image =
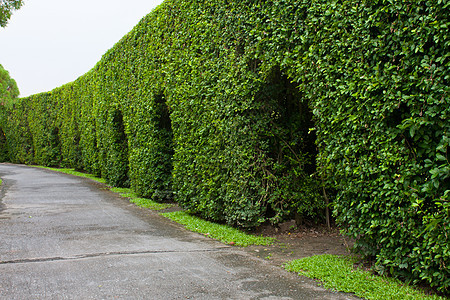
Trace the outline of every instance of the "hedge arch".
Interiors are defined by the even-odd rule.
[[[124,122],[122,112],[118,109],[113,107],[109,110],[105,110],[103,114],[99,114],[98,119],[102,124],[98,127],[105,126],[104,130],[100,130],[104,133],[97,136],[99,143],[100,155],[102,162],[102,175],[110,185],[120,187],[128,187],[129,183],[128,170],[129,172],[128,151],[128,141],[125,132]]]
[[[135,142],[130,145],[131,149],[130,162],[132,172],[131,177],[132,186],[141,196],[152,198],[158,201],[167,201],[173,199],[172,175],[173,165],[172,161],[174,153],[172,125],[169,108],[167,104],[166,97],[163,92],[157,92],[150,97],[150,109],[147,111],[135,111],[133,116],[138,123],[145,124],[144,127],[136,129]]]
[[[267,158],[271,160],[274,184],[278,188],[274,193],[273,206],[270,213],[276,215],[275,211],[290,210],[290,216],[296,218],[298,224],[302,223],[304,217],[309,216],[323,218],[324,202],[321,195],[321,182],[316,175],[316,159],[317,153],[315,128],[312,111],[308,102],[303,96],[301,92],[291,79],[276,66],[270,71],[263,87],[258,93],[257,100],[263,102],[263,114],[271,117],[263,137],[268,144],[268,151]]]

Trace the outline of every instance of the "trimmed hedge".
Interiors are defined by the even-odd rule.
[[[243,227],[252,227],[267,221],[275,223],[294,216],[323,218],[322,192],[332,197],[335,216],[363,253],[377,260],[378,270],[418,282],[423,280],[445,292],[449,286],[449,192],[449,110],[449,4],[445,1],[333,1],[317,0],[235,1],[229,0],[199,1],[167,0],[145,18],[113,47],[91,71],[73,82],[49,92],[21,99],[2,115],[11,161],[80,168],[103,177],[112,185],[131,187],[140,195],[162,201],[173,197],[188,210],[209,219]]]
[[[442,1],[377,1],[366,3],[349,2],[315,4],[308,12],[307,27],[322,29],[305,33],[303,46],[297,47],[291,52],[303,55],[302,63],[297,65],[295,78],[314,104],[319,150],[318,163],[329,183],[339,189],[334,208],[339,222],[346,225],[347,232],[357,239],[357,246],[366,254],[375,258],[381,270],[412,280],[424,280],[441,289],[447,289],[450,285],[449,271],[450,245],[449,239],[450,229],[449,197],[450,187],[449,149],[450,133],[449,69],[450,41],[448,33],[450,11],[449,3]],[[309,45],[306,56],[304,45]]]
[[[10,109],[10,107],[19,94],[19,90],[16,83],[14,79],[11,78],[8,71],[4,69],[0,63],[0,115],[4,116],[5,112],[5,106]],[[7,142],[5,133],[3,131],[3,126],[0,125],[1,130],[0,131],[0,162],[4,162],[9,160],[9,155],[7,147]],[[4,121],[4,118],[0,118],[0,122]]]

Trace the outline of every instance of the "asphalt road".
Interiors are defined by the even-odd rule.
[[[36,168],[0,163],[0,177],[3,181],[0,194],[0,299],[209,299],[348,299],[354,297],[324,290],[316,285],[312,281],[284,271],[248,254],[236,247],[227,246],[198,234],[193,233],[149,210],[139,208],[106,189],[102,185],[90,180]]]

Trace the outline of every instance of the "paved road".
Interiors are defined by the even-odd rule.
[[[0,163],[0,177],[3,181],[0,198],[0,299],[204,299],[346,299],[350,297],[321,289],[308,280],[269,265],[263,260],[250,256],[238,248],[227,246],[197,234],[192,233],[148,210],[136,207],[93,181],[40,169]]]

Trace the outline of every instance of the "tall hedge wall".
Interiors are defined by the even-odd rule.
[[[19,90],[16,83],[14,79],[11,78],[8,71],[4,69],[0,63],[0,116],[5,114],[5,105],[8,109],[19,95]],[[7,150],[7,145],[6,136],[2,129],[0,132],[0,162],[4,162],[9,160],[9,154]],[[0,128],[4,128],[1,126],[0,124]],[[2,120],[0,117],[0,122]]]
[[[445,1],[336,1],[314,0],[237,1],[229,0],[199,1],[166,0],[117,43],[90,72],[73,82],[49,92],[22,99],[3,114],[3,129],[6,134],[11,161],[75,167],[103,176],[114,186],[130,186],[141,195],[163,201],[173,198],[190,211],[210,219],[250,228],[268,220],[275,223],[295,215],[321,217],[324,206],[323,193],[333,199],[334,215],[347,233],[356,239],[359,251],[377,260],[378,270],[418,282],[424,281],[445,291],[450,285],[448,266],[450,261],[449,168],[449,75],[449,3]]]

